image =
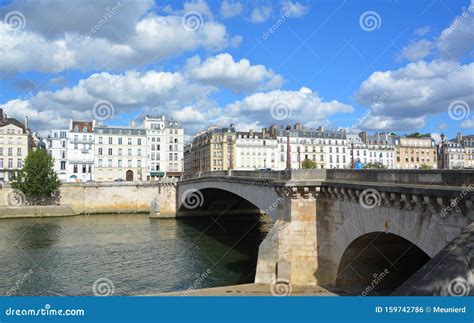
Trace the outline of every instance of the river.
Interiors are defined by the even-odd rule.
[[[55,218],[7,219],[0,220],[0,295],[92,295],[96,292],[117,295],[141,295],[254,282],[258,246],[271,227],[271,223],[252,216],[223,216],[216,221],[211,218],[173,219],[151,219],[146,215],[98,215]],[[107,291],[97,289],[103,281],[108,282]]]

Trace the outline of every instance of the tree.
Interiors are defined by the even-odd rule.
[[[53,161],[50,155],[46,151],[39,149],[30,152],[25,159],[24,166],[15,179],[12,184],[13,188],[18,189],[24,193],[28,204],[41,205],[52,203],[59,197],[59,190],[60,182],[53,167]]]
[[[432,169],[432,166],[427,165],[425,164],[421,164],[419,167],[420,170],[427,170]]]
[[[370,162],[363,165],[364,170],[365,169],[387,169],[385,168],[387,167],[380,162],[374,162],[372,163]]]
[[[317,168],[317,165],[315,161],[309,159],[305,159],[302,164],[302,168],[305,169],[313,169]]]

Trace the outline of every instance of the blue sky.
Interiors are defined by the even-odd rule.
[[[474,3],[468,0],[288,1],[191,1],[187,2],[119,1],[75,1],[39,0],[35,1],[0,1],[0,43],[0,105],[8,114],[22,119],[24,114],[29,114],[32,129],[41,131],[66,126],[69,118],[84,119],[98,118],[106,124],[126,124],[132,119],[139,121],[144,114],[164,114],[182,121],[188,136],[212,124],[223,125],[234,123],[241,129],[258,129],[273,123],[284,125],[299,122],[309,127],[345,128],[349,131],[391,131],[403,134],[415,131],[432,133],[435,138],[442,130],[451,137],[457,132],[472,133],[474,126],[474,19]]]

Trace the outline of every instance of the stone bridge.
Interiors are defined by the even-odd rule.
[[[177,186],[177,216],[209,215],[214,216],[226,216],[236,214],[267,214],[273,218],[274,226],[260,246],[255,283],[271,283],[277,281],[286,281],[296,284],[313,284],[354,289],[353,293],[364,293],[364,288],[374,285],[374,280],[379,280],[374,288],[382,293],[393,290],[405,281],[432,258],[474,220],[474,171],[463,170],[292,170],[268,172],[234,171],[203,173],[184,178]]]

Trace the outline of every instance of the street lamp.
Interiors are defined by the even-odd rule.
[[[286,170],[291,170],[291,153],[290,138],[290,134],[291,126],[288,125],[286,128],[287,132],[287,157],[286,166]]]

